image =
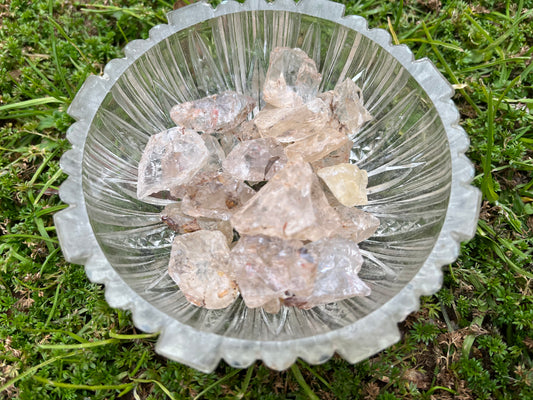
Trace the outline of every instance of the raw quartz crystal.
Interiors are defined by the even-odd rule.
[[[274,49],[270,55],[269,67],[266,74],[265,83],[263,90],[263,97],[265,102],[275,107],[296,107],[313,99],[316,97],[321,79],[321,75],[317,70],[315,63],[303,50],[297,48],[293,49],[280,47]]]
[[[168,271],[170,276],[177,284],[188,301],[196,305],[210,309],[218,309],[228,307],[238,296],[238,288],[228,267],[228,262],[230,251],[226,241],[226,237],[219,231],[199,230],[199,231],[176,236],[173,241]]]
[[[366,203],[366,172],[349,163],[357,132],[372,118],[363,105],[362,92],[350,78],[340,82],[334,90],[318,94],[321,77],[314,62],[300,49],[277,48],[272,51],[263,91],[266,106],[259,112],[254,110],[255,102],[247,96],[230,91],[177,105],[171,109],[171,117],[178,127],[151,137],[139,167],[139,197],[167,190],[178,203],[167,205],[161,214],[162,221],[177,233],[172,248],[169,272],[189,301],[197,306],[222,309],[232,303],[240,291],[246,305],[251,308],[262,307],[266,312],[277,313],[282,305],[309,308],[355,296],[369,296],[370,288],[358,278],[363,260],[357,244],[373,235],[380,223],[376,217],[353,206]],[[256,118],[249,120],[253,109]]]
[[[213,176],[205,181],[202,185],[190,186],[182,201],[182,211],[188,215],[195,217],[215,218],[226,221],[250,199],[256,192],[243,182],[226,173],[221,173]]]
[[[176,127],[151,136],[142,155],[138,168],[138,177],[137,194],[138,198],[143,199],[152,194],[167,190],[171,187],[185,183],[193,175],[203,167],[209,156],[209,152],[204,142],[199,134],[193,130]]]
[[[163,222],[169,226],[174,231],[180,234],[190,233],[202,230],[206,230],[219,231],[223,233],[229,245],[233,240],[233,230],[231,224],[227,221],[218,219],[198,217],[193,217],[182,212],[182,203],[171,203],[164,208],[160,215]]]
[[[270,179],[277,172],[283,168],[287,161],[283,146],[276,140],[272,138],[259,138],[261,139],[248,140],[238,144],[227,157],[223,163],[223,169],[234,177],[243,181],[262,181]]]
[[[283,240],[278,238],[258,235],[256,236],[242,236],[231,252],[230,263],[234,268],[237,283],[245,303],[249,308],[264,307],[268,312],[277,313],[284,299],[296,296],[302,297],[311,296],[316,278],[317,264],[304,247],[302,242],[297,240]]]
[[[173,107],[170,112],[171,119],[179,126],[207,133],[211,133],[222,130],[226,130],[234,128],[244,121],[255,106],[255,102],[251,97],[232,91],[229,91],[206,97],[201,99],[179,104]]]
[[[353,207],[348,207],[341,205],[333,207],[339,216],[341,220],[342,229],[337,232],[338,236],[350,239],[356,243],[361,242],[371,237],[376,231],[380,224],[379,219],[372,214]]]
[[[352,207],[358,205],[364,205],[368,203],[366,191],[368,180],[367,171],[359,169],[356,165],[348,163],[339,164],[323,168],[318,170],[317,174],[325,183],[340,203],[348,207]]]
[[[348,145],[352,142],[347,138],[345,134],[338,130],[329,126],[325,127],[312,132],[315,134],[309,136],[302,140],[293,143],[286,147],[286,153],[289,160],[303,158],[304,161],[312,163],[317,161],[323,158],[330,153]]]
[[[246,205],[232,216],[231,221],[234,228],[242,235],[265,235],[284,239],[317,240],[332,235],[341,228],[339,216],[329,204],[317,178],[309,164],[302,161],[290,162],[262,187]]]
[[[314,259],[317,265],[317,274],[312,293],[307,296],[297,295],[283,300],[285,304],[307,309],[314,307],[321,304],[329,303],[357,296],[369,296],[372,290],[357,276],[363,263],[363,258],[356,243],[350,240],[339,238],[330,239],[323,239],[308,244],[304,247],[308,256]]]
[[[345,130],[348,135],[356,134],[366,122],[372,120],[372,117],[363,105],[363,98],[362,91],[351,79],[347,78],[332,91],[323,93],[320,97],[330,105],[338,121]]]
[[[330,107],[320,99],[316,98],[303,105],[289,108],[282,108],[266,107],[258,113],[254,120],[256,126],[262,137],[275,137],[279,142],[289,143],[303,139],[308,137],[314,135],[316,131],[321,129],[327,124],[331,117]]]

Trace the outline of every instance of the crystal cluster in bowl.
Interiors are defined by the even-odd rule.
[[[277,48],[272,51],[263,89],[264,108],[250,121],[246,119],[256,107],[251,97],[231,91],[176,105],[169,112],[177,126],[150,137],[138,167],[137,196],[141,199],[163,191],[179,202],[169,204],[162,212],[162,220],[178,234],[173,241],[169,265],[169,274],[189,302],[208,309],[227,308],[241,293],[247,307],[261,307],[270,314],[279,312],[282,304],[306,309],[356,296],[368,296],[371,290],[358,276],[363,260],[357,243],[371,236],[380,224],[378,219],[353,206],[367,204],[367,172],[348,162],[356,134],[371,117],[363,105],[361,91],[351,79],[346,79],[333,90],[318,94],[321,77],[313,60],[301,49]]]
[[[479,192],[470,185],[474,170],[464,155],[469,140],[458,124],[459,115],[451,99],[453,89],[428,60],[415,60],[407,46],[393,46],[387,31],[368,28],[364,18],[344,15],[343,5],[325,0],[278,0],[272,3],[261,0],[249,0],[243,4],[231,1],[224,2],[215,9],[202,2],[168,13],[169,24],[152,28],[149,39],[131,42],[125,49],[125,58],[109,62],[102,76],[89,77],[68,110],[76,120],[66,135],[73,146],[61,159],[61,166],[69,176],[60,189],[61,198],[71,206],[55,215],[59,240],[67,261],[84,264],[89,279],[106,284],[106,300],[113,306],[131,310],[134,324],[143,331],[160,332],[156,352],[204,371],[212,371],[222,358],[235,367],[246,367],[259,358],[272,368],[285,369],[299,357],[313,363],[325,362],[335,351],[351,362],[362,360],[400,339],[397,324],[418,307],[419,296],[434,293],[442,284],[441,266],[452,262],[458,255],[460,242],[474,235],[479,205]],[[161,211],[174,201],[153,195],[141,200],[137,197],[138,170],[144,149],[152,136],[176,126],[169,113],[173,106],[231,91],[253,98],[260,110],[265,108],[263,88],[272,50],[278,47],[301,48],[313,59],[322,78],[317,93],[328,92],[349,78],[361,88],[365,107],[373,118],[362,127],[350,152],[349,163],[368,172],[367,204],[359,208],[381,220],[373,236],[358,244],[363,260],[358,276],[371,290],[371,294],[328,303],[307,310],[282,306],[279,313],[271,314],[259,307],[250,308],[239,298],[224,309],[211,310],[191,304],[167,272],[175,234],[161,219]]]

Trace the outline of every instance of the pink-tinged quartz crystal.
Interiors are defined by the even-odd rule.
[[[257,235],[259,236],[242,236],[231,252],[229,265],[234,267],[237,282],[246,305],[251,308],[264,307],[267,312],[275,313],[279,311],[280,305],[280,300],[295,296],[309,296],[313,291],[316,273],[316,263],[304,247],[302,242],[297,240],[284,240],[276,238]]]
[[[379,219],[372,214],[353,207],[348,207],[341,205],[335,206],[333,207],[341,219],[342,229],[338,231],[338,235],[352,240],[357,243],[364,241],[373,235],[376,231],[380,224]]]
[[[232,214],[239,210],[256,192],[240,180],[234,178],[226,173],[221,173],[210,177],[206,177],[205,181],[199,182],[194,186],[190,186],[182,200],[182,211],[188,215],[195,217],[216,218],[216,219],[229,220]]]
[[[168,270],[171,277],[177,284],[188,301],[196,305],[210,309],[218,309],[227,307],[238,297],[238,290],[228,266],[228,262],[230,251],[224,235],[219,231],[200,230],[196,232],[176,236],[173,242]]]
[[[361,89],[350,79],[347,79],[336,87],[333,93],[332,107],[338,120],[347,131],[348,135],[356,134],[366,122],[372,120],[372,117],[363,105],[363,97]]]
[[[176,127],[151,136],[142,155],[138,168],[138,176],[137,195],[141,200],[152,194],[167,190],[174,186],[184,184],[205,165],[209,156],[209,152],[204,142],[199,134],[192,130]]]
[[[232,129],[244,121],[255,106],[255,102],[251,97],[231,91],[221,93],[193,101],[182,103],[173,107],[170,112],[170,117],[177,125],[207,133],[212,133],[216,131]]]
[[[263,138],[259,139],[249,140],[239,143],[227,157],[223,163],[224,170],[236,178],[245,181],[262,181],[270,179],[276,173],[283,168],[287,161],[287,157],[281,144],[276,140],[272,138]]]
[[[317,129],[313,134],[301,140],[295,142],[286,147],[286,154],[289,160],[303,158],[304,161],[312,163],[317,161],[323,158],[330,153],[339,149],[351,142],[344,133],[333,127],[332,128],[329,124],[321,129]]]
[[[359,169],[356,165],[348,163],[343,163],[323,168],[317,171],[317,175],[323,180],[340,203],[348,207],[352,207],[358,205],[364,205],[368,203],[367,196],[367,186],[368,182],[367,171]]]
[[[304,245],[310,255],[318,264],[316,280],[313,291],[309,296],[295,296],[284,300],[284,304],[300,307],[298,308],[309,309],[318,305],[338,301],[356,296],[369,296],[372,290],[357,276],[360,270],[363,262],[363,258],[356,243],[350,240],[339,238],[332,238],[330,239],[324,239]]]
[[[192,217],[182,212],[182,207],[181,203],[173,203],[166,206],[162,211],[160,215],[163,222],[168,225],[170,229],[181,234],[190,233],[201,230],[219,231],[223,233],[229,245],[233,240],[233,230],[231,224],[227,221],[216,219],[197,217]]]
[[[242,235],[267,235],[285,239],[316,240],[333,235],[340,227],[340,219],[328,202],[317,178],[309,164],[301,161],[290,162],[261,188],[245,206],[233,215],[231,219],[234,228]]]
[[[270,55],[269,67],[266,74],[265,83],[263,89],[263,97],[266,102],[276,107],[296,107],[316,97],[321,78],[314,61],[308,57],[306,53],[298,48],[293,49],[280,47],[274,49]]]
[[[274,137],[281,142],[288,143],[306,138],[324,127],[331,117],[331,113],[329,107],[321,100],[316,98],[303,105],[290,108],[280,108],[266,107],[258,113],[254,120],[260,134],[264,137]]]

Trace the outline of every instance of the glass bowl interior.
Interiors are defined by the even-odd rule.
[[[83,193],[90,222],[98,243],[110,264],[131,289],[159,310],[178,321],[199,330],[235,338],[258,341],[280,341],[314,336],[345,327],[359,320],[389,301],[408,284],[421,268],[436,243],[446,215],[451,189],[451,157],[446,132],[435,106],[410,73],[388,52],[361,33],[330,21],[293,12],[272,11],[245,11],[214,18],[177,32],[154,45],[126,69],[106,95],[90,125],[83,153],[82,170]],[[350,299],[317,307],[307,311],[284,307],[279,314],[269,314],[260,309],[248,309],[240,299],[225,310],[208,310],[194,306],[187,301],[166,272],[174,234],[161,221],[159,214],[167,200],[153,198],[146,203],[136,198],[137,166],[144,148],[150,136],[174,125],[168,116],[172,105],[232,89],[253,96],[262,106],[261,92],[271,50],[279,46],[302,48],[314,59],[323,77],[320,91],[330,90],[346,78],[353,78],[363,91],[365,105],[374,118],[355,138],[350,160],[369,173],[368,205],[362,208],[380,218],[381,226],[371,238],[360,244],[365,260],[359,276],[373,289],[369,297]]]

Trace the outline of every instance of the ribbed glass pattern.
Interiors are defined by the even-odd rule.
[[[108,261],[129,287],[151,304],[172,318],[199,330],[236,338],[265,341],[276,341],[308,337],[345,327],[364,317],[387,302],[403,289],[420,270],[437,241],[447,210],[452,179],[450,150],[445,130],[433,103],[408,71],[387,51],[360,33],[329,21],[292,12],[274,10],[243,12],[220,16],[175,33],[154,45],[125,70],[105,97],[90,125],[84,148],[82,167],[83,191],[90,223],[97,240]],[[240,299],[227,309],[210,311],[189,304],[166,272],[174,233],[161,223],[159,212],[167,201],[154,199],[151,204],[136,199],[137,166],[146,143],[151,135],[173,126],[168,113],[174,104],[227,90],[235,90],[261,100],[261,91],[271,49],[278,46],[301,47],[314,59],[323,76],[321,91],[329,90],[346,78],[354,78],[363,91],[366,106],[375,118],[356,136],[351,160],[369,173],[369,204],[363,208],[380,218],[381,224],[375,235],[361,244],[366,259],[360,275],[372,288],[371,297],[351,299],[305,311],[286,307],[278,315],[270,315],[259,309],[247,309]]]

